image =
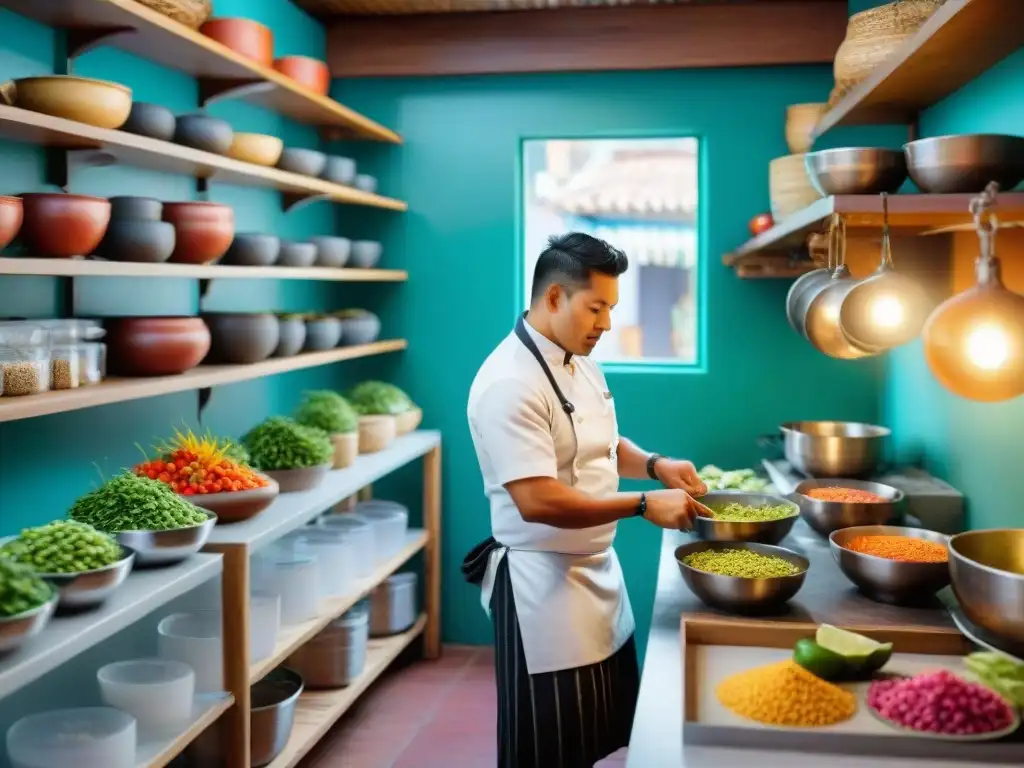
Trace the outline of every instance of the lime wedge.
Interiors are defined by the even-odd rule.
[[[822,647],[812,639],[804,638],[798,641],[794,647],[793,661],[814,675],[827,681],[837,681],[845,679],[857,671],[844,657]]]
[[[892,654],[892,643],[879,643],[867,637],[825,623],[816,630],[815,642],[823,648],[845,658],[849,662],[867,672],[880,670],[889,660]]]

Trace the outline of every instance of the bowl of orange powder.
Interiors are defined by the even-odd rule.
[[[829,537],[831,551],[841,571],[865,594],[876,601],[899,605],[919,604],[934,597],[935,593],[950,583],[948,546],[950,536],[925,529],[892,526],[874,525],[852,527],[834,531]]]
[[[801,517],[816,531],[826,537],[836,530],[854,526],[890,524],[899,521],[904,494],[899,489],[879,483],[848,479],[813,479],[803,481],[795,488],[792,498],[800,508]]]

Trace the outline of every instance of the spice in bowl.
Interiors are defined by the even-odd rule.
[[[800,573],[803,569],[780,557],[762,554],[746,549],[727,549],[717,550],[710,549],[692,553],[683,557],[683,563],[697,570],[719,575],[753,579],[789,577]]]
[[[820,678],[790,660],[786,660],[737,673],[722,681],[716,689],[716,696],[722,705],[739,716],[769,725],[789,727],[818,727],[832,725],[849,719],[856,713],[856,698],[854,694]]]
[[[39,527],[22,530],[19,536],[0,547],[0,556],[9,558],[33,568],[41,574],[71,574],[104,568],[120,561],[125,557],[124,550],[113,538],[84,523],[68,520],[58,520]]]
[[[714,514],[712,519],[724,522],[768,522],[787,518],[795,515],[793,508],[787,505],[773,505],[767,504],[760,506],[753,506],[745,505],[734,502],[716,507],[711,507]]]
[[[821,501],[845,503],[866,503],[873,504],[886,503],[891,501],[883,496],[865,490],[835,486],[837,487],[823,487],[811,489],[804,495],[810,498]]]
[[[254,471],[243,461],[238,460],[229,455],[233,446],[230,441],[218,439],[209,434],[199,438],[191,432],[183,433],[176,431],[170,442],[157,448],[158,458],[141,463],[134,468],[135,474],[167,484],[176,493],[187,496],[251,490],[265,487],[269,484],[267,480]]]
[[[942,563],[948,561],[948,553],[945,545],[908,536],[866,535],[855,537],[845,544],[845,548],[858,553],[904,562],[929,563]]]
[[[173,492],[167,484],[128,472],[124,472],[103,484],[100,488],[87,494],[76,501],[68,514],[71,519],[91,525],[98,530],[110,533],[118,533],[124,531],[159,531],[193,527],[206,523],[209,518],[205,512]]]

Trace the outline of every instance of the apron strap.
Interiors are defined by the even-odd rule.
[[[515,334],[523,344],[531,353],[539,364],[550,384],[560,403],[563,410],[570,418],[575,409],[572,403],[567,399],[557,383],[550,369],[533,340],[525,329],[525,314],[516,321]]]
[[[491,552],[502,547],[493,537],[490,537],[474,547],[465,557],[461,566],[461,571],[465,580],[469,583],[478,586],[482,584],[485,576]]]

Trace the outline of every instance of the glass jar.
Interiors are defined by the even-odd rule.
[[[80,366],[79,381],[81,386],[87,386],[101,383],[106,376],[106,344],[99,342],[85,342],[77,345],[79,352],[79,362]]]
[[[2,393],[4,397],[29,395],[45,392],[49,389],[51,375],[50,370],[49,349],[42,347],[31,347],[27,348],[0,348],[0,370],[2,370]]]
[[[45,346],[48,340],[48,334],[40,325],[23,321],[13,321],[9,322],[0,322],[0,347],[16,349],[20,348]]]
[[[33,323],[48,333],[52,344],[69,344],[85,341],[94,341],[104,337],[106,332],[100,321],[87,319],[72,318],[68,319],[50,319],[33,321]]]
[[[55,345],[50,348],[50,389],[55,390],[66,390],[76,388],[80,385],[81,357],[78,345],[68,345]]]

